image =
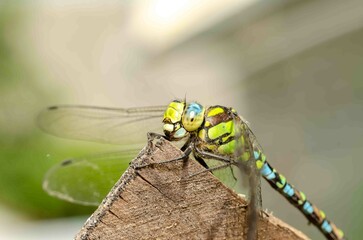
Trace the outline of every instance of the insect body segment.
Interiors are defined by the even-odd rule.
[[[266,157],[259,149],[255,148],[254,151],[254,158],[256,162],[256,165],[257,169],[261,171],[261,169],[264,165],[266,161]]]
[[[236,152],[236,149],[246,149],[245,136],[242,134],[245,130],[245,126],[240,118],[233,109],[228,108],[220,106],[210,106],[206,111],[205,116],[205,120],[204,124],[198,132],[199,146],[202,150],[206,151],[210,151],[215,154],[222,155],[235,156]],[[249,151],[241,151],[241,156],[236,156],[245,161],[250,160],[250,155]],[[239,129],[238,133],[235,129]]]
[[[344,239],[344,233],[339,229],[335,225],[335,224],[327,220],[325,213],[319,209],[309,201],[306,198],[304,193],[296,189],[293,185],[289,184],[284,176],[280,174],[266,161],[260,171],[263,177],[267,180],[270,185],[284,196],[287,200],[301,211],[306,217],[310,222],[317,226],[322,233],[329,239]]]
[[[280,174],[267,162],[266,157],[246,122],[239,116],[234,109],[221,106],[211,106],[205,109],[199,103],[192,103],[188,104],[173,101],[169,106],[164,116],[164,124],[168,124],[172,123],[187,131],[184,136],[195,135],[194,146],[197,152],[207,156],[209,155],[204,153],[212,153],[209,156],[222,156],[224,162],[229,158],[232,165],[240,161],[244,162],[253,161],[256,167],[269,184],[286,198],[291,203],[303,213],[309,221],[319,228],[320,231],[329,239],[344,239],[344,233],[327,219],[324,212],[320,210],[307,199],[304,193],[296,189],[293,185],[289,184],[284,176]],[[174,136],[178,132],[178,128],[174,126],[174,132],[168,132],[164,125],[164,131],[166,136]],[[170,108],[178,109],[178,113],[183,105],[184,109],[183,114],[171,114]],[[166,120],[165,116],[171,118]]]

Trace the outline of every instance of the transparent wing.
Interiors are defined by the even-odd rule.
[[[238,192],[240,192],[240,187],[236,183],[239,176],[235,174],[238,173],[238,169],[233,165],[229,165],[231,166],[226,167],[216,170],[213,171],[213,175],[219,179],[223,184],[229,188],[233,189]],[[209,159],[204,159],[207,164],[209,169],[217,168],[220,166],[226,164],[220,160],[208,158]]]
[[[40,128],[47,132],[56,136],[74,139],[107,143],[127,145],[143,144],[146,140],[146,133],[151,131],[161,133],[162,127],[162,117],[166,107],[162,106],[123,109],[86,106],[71,106],[66,105],[50,107],[42,111],[38,117],[37,121]]]
[[[237,144],[237,146],[242,146],[242,149],[236,149],[236,156],[240,156],[248,153],[247,157],[242,161],[238,161],[238,167],[243,176],[247,176],[248,183],[249,187],[249,205],[247,218],[248,224],[247,239],[257,239],[257,228],[259,212],[262,206],[261,193],[261,185],[259,172],[256,166],[256,161],[254,153],[255,143],[259,146],[254,135],[250,129],[247,123],[241,117],[241,125],[235,123],[235,127],[236,137],[236,141],[238,141],[242,144]],[[244,143],[242,143],[240,136],[242,135],[244,139]]]
[[[99,205],[104,198],[128,166],[128,163],[135,157],[136,157],[139,150],[131,150],[125,151],[104,154],[100,154],[81,158],[66,160],[57,165],[53,166],[47,173],[43,182],[43,189],[51,195],[64,200],[75,203],[85,205]]]

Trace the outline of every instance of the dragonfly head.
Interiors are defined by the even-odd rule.
[[[181,139],[187,136],[187,132],[182,126],[182,117],[185,106],[185,102],[174,100],[168,106],[165,112],[164,111],[163,124],[163,128],[165,136],[170,140],[176,140]]]
[[[176,140],[181,139],[188,136],[189,132],[197,131],[202,124],[204,120],[204,116],[205,108],[198,103],[194,102],[187,104],[183,101],[173,100],[169,105],[167,109],[164,114],[163,123],[164,123],[163,128],[165,134],[169,140]]]

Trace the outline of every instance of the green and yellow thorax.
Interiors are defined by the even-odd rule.
[[[212,152],[216,154],[229,155],[236,155],[236,149],[242,149],[245,144],[245,140],[243,134],[245,131],[245,126],[240,118],[234,109],[221,106],[217,105],[206,108],[204,122],[198,132],[199,147],[203,150]],[[249,153],[241,153],[244,154],[243,158],[249,159]]]
[[[165,112],[163,121],[164,125],[163,129],[166,136],[171,140],[178,140],[194,134],[197,140],[196,140],[195,144],[198,149],[220,155],[236,155],[236,149],[240,149],[242,150],[246,148],[246,140],[244,134],[246,131],[246,125],[233,108],[229,108],[217,105],[205,108],[200,103],[192,102],[187,104],[182,101],[172,101]],[[241,151],[241,158],[247,161],[250,157],[250,151]]]

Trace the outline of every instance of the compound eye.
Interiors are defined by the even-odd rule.
[[[204,119],[204,111],[205,111],[204,107],[197,103],[191,103],[185,108],[182,119],[182,123],[184,128],[189,132],[197,130],[202,124]]]

